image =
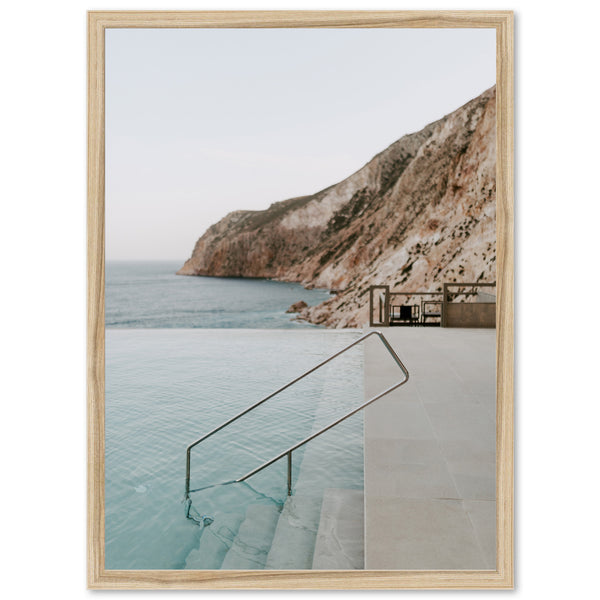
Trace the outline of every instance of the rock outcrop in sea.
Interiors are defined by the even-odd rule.
[[[368,320],[369,285],[389,285],[395,291],[441,291],[443,282],[495,282],[496,241],[496,91],[494,86],[452,113],[415,133],[404,136],[376,156],[350,177],[315,194],[274,203],[264,211],[234,211],[210,227],[196,243],[192,255],[178,271],[180,275],[269,278],[300,283],[307,287],[321,287],[336,290],[337,294],[318,306],[302,308],[299,316],[311,322],[332,327],[362,327]]]

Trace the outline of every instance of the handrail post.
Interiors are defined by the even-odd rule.
[[[290,451],[287,455],[287,495],[290,496],[292,495],[292,452]]]
[[[441,316],[441,327],[446,327],[447,311],[447,306],[449,302],[448,297],[448,284],[444,282],[443,287],[443,296]]]
[[[190,487],[190,478],[191,456],[191,447],[188,447],[186,454],[186,469],[185,492],[185,500],[189,499]]]

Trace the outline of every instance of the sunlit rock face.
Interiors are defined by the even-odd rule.
[[[496,274],[496,88],[492,87],[462,107],[418,132],[402,137],[345,180],[313,195],[277,202],[264,211],[235,211],[210,227],[197,242],[191,256],[177,273],[183,275],[258,277],[298,282],[308,287],[323,287],[338,291],[337,295],[315,307],[302,308],[299,317],[331,327],[361,327],[368,321],[369,285],[389,285],[397,291],[441,291],[443,282],[494,282]]]

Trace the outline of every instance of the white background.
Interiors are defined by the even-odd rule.
[[[2,596],[80,598],[92,593],[85,590],[85,400],[86,8],[169,8],[168,3],[131,1],[89,4],[56,0],[4,4],[0,40],[1,198],[0,237],[0,337],[3,351],[0,374],[1,547]],[[597,11],[593,2],[467,2],[408,3],[380,1],[375,4],[361,2],[179,3],[175,8],[461,8],[515,9],[516,13],[516,428],[516,596],[530,598],[594,597],[597,593],[598,525],[599,392],[597,383],[598,325],[599,164]]]

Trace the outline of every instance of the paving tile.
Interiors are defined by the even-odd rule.
[[[402,403],[421,402],[418,387],[409,380],[408,382],[377,401],[377,405],[385,404],[385,405]],[[365,399],[368,399],[383,392],[388,388],[397,383],[398,379],[392,378],[387,380],[376,378],[371,378],[365,382],[364,389]]]
[[[495,463],[495,450],[495,434],[494,436],[482,437],[460,440],[440,440],[439,443],[442,453],[449,463],[467,463],[470,461],[475,461],[484,464]]]
[[[475,395],[466,386],[456,378],[438,377],[434,374],[430,374],[426,377],[418,378],[415,375],[415,385],[423,402],[427,404],[434,403],[451,403],[463,401],[466,398]]]
[[[458,473],[453,470],[451,464],[449,468],[461,498],[471,500],[495,500],[496,496],[496,481],[493,472],[494,464],[490,465],[491,475],[476,473]]]
[[[391,460],[398,464],[427,464],[443,462],[444,458],[440,445],[437,440],[431,439],[400,439],[378,438],[366,438],[364,448],[366,453],[375,469],[381,466],[386,466]]]
[[[437,436],[439,440],[475,440],[479,438],[490,439],[495,439],[496,423],[486,408],[481,405],[463,401],[455,401],[451,403],[437,403],[427,404],[427,413]]]
[[[465,510],[470,519],[483,551],[487,569],[495,569],[496,563],[496,501],[469,501],[465,500],[463,503]]]
[[[448,463],[458,466],[467,464],[466,469],[477,469],[479,465],[484,465],[486,469],[490,469],[490,473],[495,472],[496,450],[495,435],[494,438],[488,437],[480,437],[468,440],[441,440],[439,443],[442,453]]]
[[[369,427],[369,438],[412,439],[434,439],[435,435],[424,407],[420,402],[403,402],[400,397],[396,401],[387,398],[378,401],[366,409],[365,418],[365,427]]]
[[[365,477],[365,484],[370,494],[378,497],[435,499],[444,498],[459,499],[459,493],[447,466],[444,462],[438,462],[426,464],[399,463],[391,460],[385,465],[378,465],[378,475],[369,476],[372,469],[371,461]]]
[[[381,498],[372,498],[366,518],[366,536],[365,569],[396,569],[400,570],[415,569],[437,570],[450,569],[486,569],[487,565],[484,558],[472,524],[465,511],[461,501],[455,500],[424,500]]]

